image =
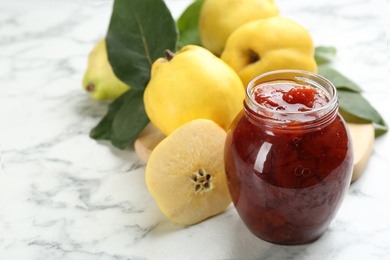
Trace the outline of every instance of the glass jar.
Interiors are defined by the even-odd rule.
[[[225,166],[230,194],[238,214],[250,231],[260,238],[273,243],[289,245],[309,243],[320,237],[325,231],[338,210],[351,180],[353,165],[353,153],[351,140],[345,122],[338,112],[338,105],[336,88],[330,81],[316,74],[298,70],[283,70],[270,72],[259,76],[249,83],[243,109],[233,122],[227,136],[225,150]],[[312,108],[303,106],[306,95],[295,97],[295,103],[288,99],[292,106],[300,106],[305,108],[296,110],[289,108],[290,104],[281,109],[276,104],[266,105],[258,103],[254,93],[280,84],[293,87],[312,89],[324,97],[326,101]]]

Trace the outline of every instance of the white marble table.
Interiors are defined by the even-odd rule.
[[[389,158],[390,138],[389,134],[376,140],[372,156],[364,175],[350,187],[344,203],[325,235],[312,244],[300,246],[278,246],[257,239],[245,228],[232,205],[222,214],[192,227],[182,227],[167,220],[160,212],[145,186],[144,177],[145,165],[139,161],[132,148],[122,151],[112,147],[108,142],[97,142],[88,137],[89,131],[105,113],[108,104],[94,102],[81,89],[81,81],[86,65],[86,58],[92,47],[106,33],[113,1],[103,0],[74,0],[70,1],[28,0],[0,1],[0,130],[2,170],[1,174],[0,259],[14,260],[47,259],[102,259],[106,260],[135,259],[390,259],[390,162]],[[295,20],[311,32],[316,45],[331,45],[338,49],[336,67],[363,87],[365,96],[390,124],[389,43],[388,19],[389,1],[361,0],[294,1],[276,0],[282,15]],[[170,0],[168,4],[176,18],[190,1]]]

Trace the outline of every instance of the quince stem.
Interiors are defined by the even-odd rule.
[[[166,59],[169,61],[172,60],[175,55],[175,53],[174,53],[168,49],[164,51],[165,55],[166,55]]]

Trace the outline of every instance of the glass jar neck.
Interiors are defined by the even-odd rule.
[[[248,85],[246,91],[246,96],[244,104],[244,109],[247,115],[253,123],[260,124],[275,128],[292,129],[310,129],[319,127],[323,127],[333,121],[338,112],[337,90],[331,82],[325,78],[317,74],[309,72],[297,70],[279,70],[263,74],[253,79]],[[290,83],[296,85],[309,86],[322,93],[327,97],[328,102],[318,107],[305,111],[299,111],[277,110],[267,107],[258,103],[254,97],[254,88],[261,84],[274,84],[277,83]]]

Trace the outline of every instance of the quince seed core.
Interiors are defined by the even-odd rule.
[[[209,173],[202,167],[200,167],[192,174],[191,179],[194,185],[194,188],[195,194],[204,192],[212,190],[213,186],[211,181],[212,177],[210,173]]]

